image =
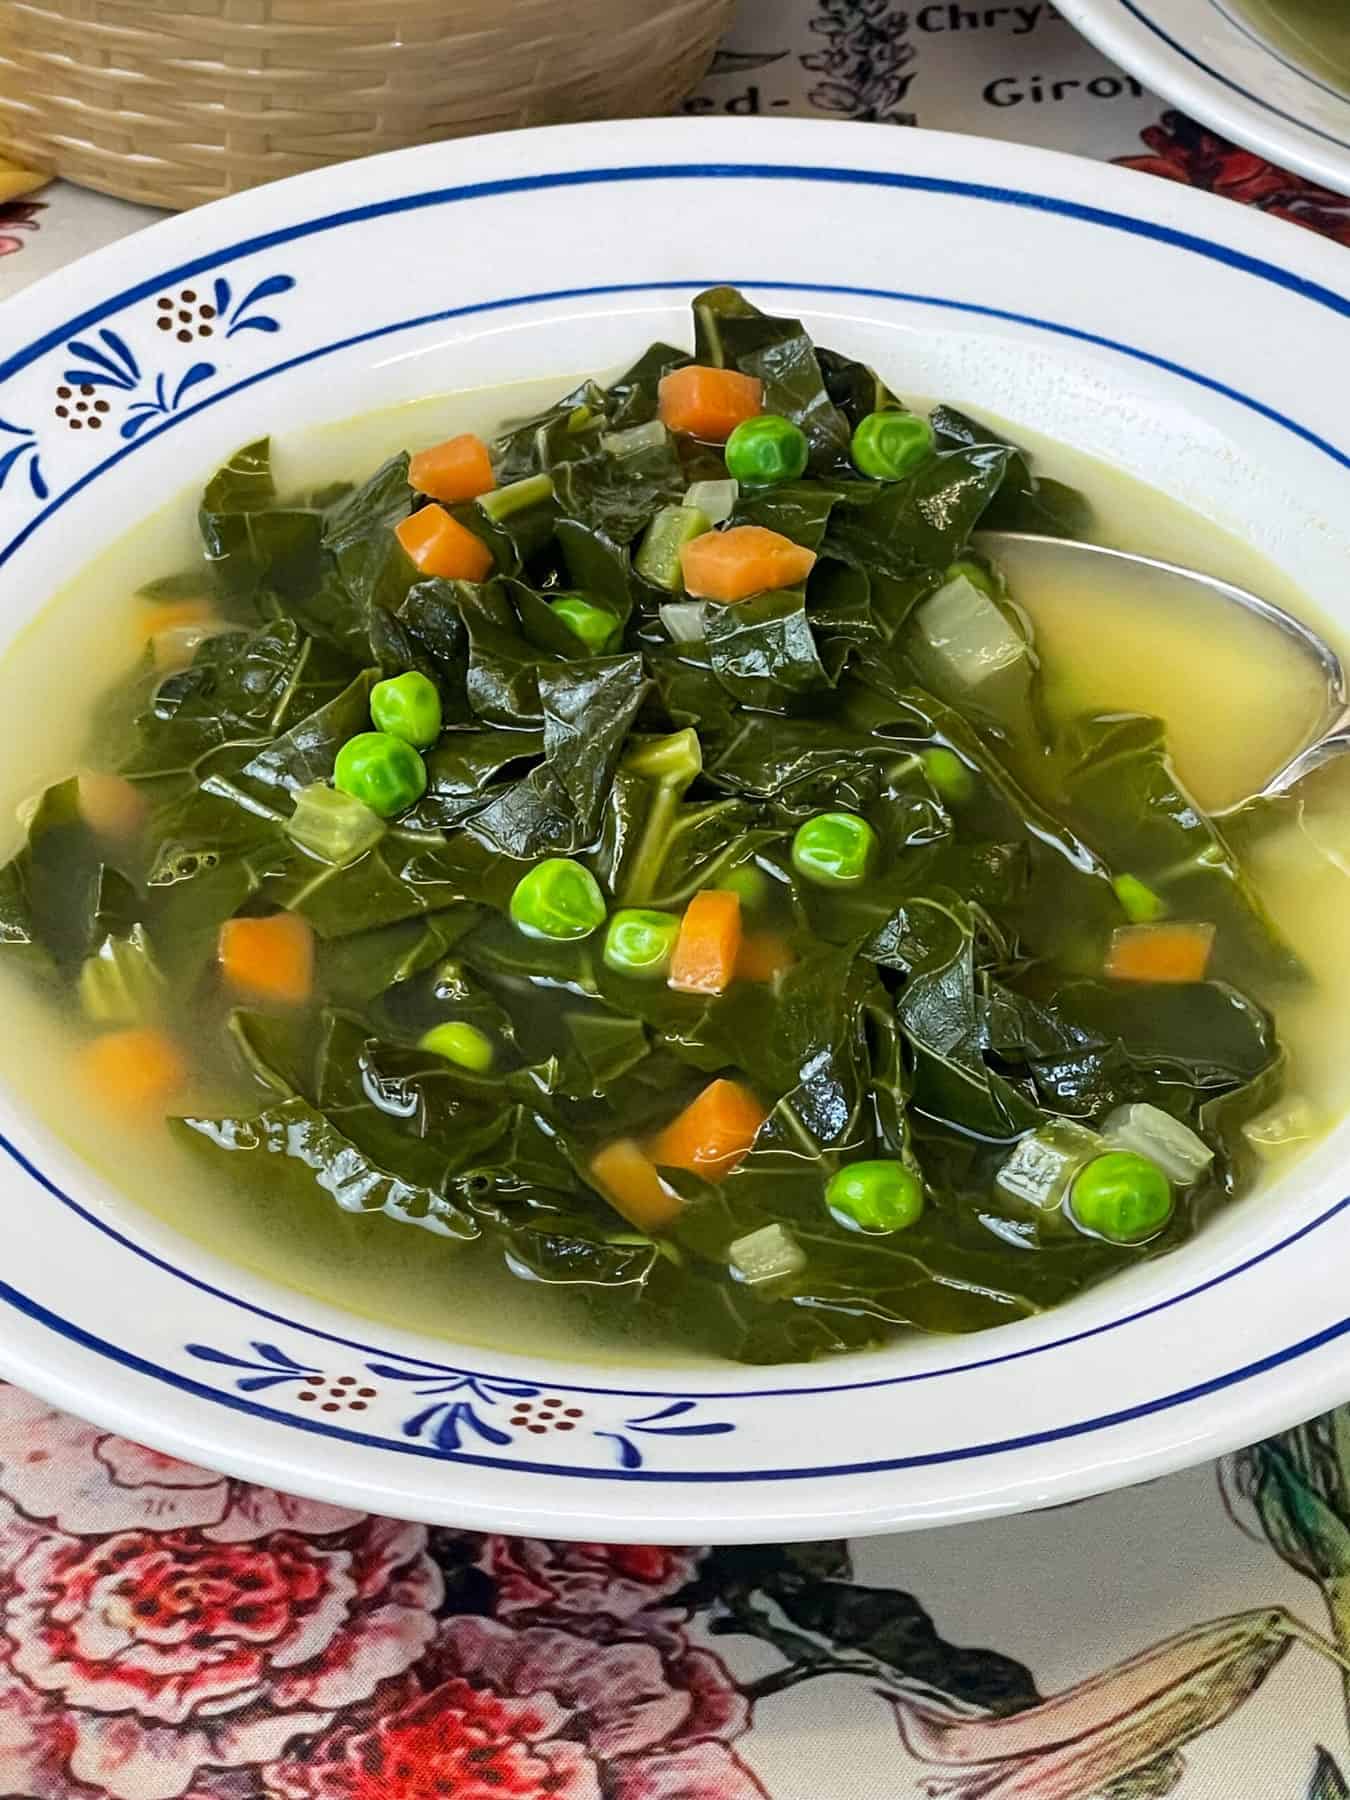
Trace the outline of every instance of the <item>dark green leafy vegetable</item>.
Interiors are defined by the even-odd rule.
[[[74,780],[45,793],[0,881],[0,951],[70,1007],[92,955],[105,1023],[128,996],[131,965],[193,1062],[198,1086],[175,1129],[208,1163],[291,1218],[369,1214],[446,1238],[466,1282],[487,1262],[578,1295],[610,1329],[768,1363],[873,1345],[900,1329],[963,1332],[1027,1316],[1185,1238],[1246,1179],[1241,1125],[1280,1097],[1286,1061],[1269,1008],[1301,972],[1264,912],[1233,846],[1176,782],[1158,721],[1124,714],[1049,721],[1032,650],[1018,635],[1015,707],[935,663],[927,602],[943,592],[994,633],[1022,631],[998,572],[970,543],[978,526],[1081,532],[1081,497],[1034,472],[1027,454],[952,407],[911,415],[875,372],[724,288],[695,301],[695,359],[758,377],[776,425],[744,432],[793,452],[754,466],[783,479],[735,488],[722,452],[658,424],[659,382],[690,354],[659,343],[608,388],[590,381],[496,441],[497,490],[453,512],[494,550],[494,576],[481,584],[420,578],[394,536],[413,501],[401,455],[358,486],[293,501],[275,492],[266,440],[243,448],[208,485],[200,513],[205,568],[151,586],[160,598],[213,589],[231,625],[162,679],[145,663],[104,702],[99,729],[150,803],[144,831],[112,853],[84,821]],[[1076,1230],[1070,1208],[1024,1204],[998,1173],[1019,1143],[1086,1142],[1116,1108],[1145,1103],[1184,1123],[1214,1154],[1191,1185],[1145,1193],[1148,1229]],[[677,566],[632,551],[657,519],[763,527],[816,553],[806,585],[725,605],[681,599]],[[662,1164],[661,1226],[610,1205],[588,1173],[596,1153],[623,1138],[647,1146],[716,1080],[746,1104],[752,1126],[733,1152]],[[308,920],[316,937],[313,1005],[239,1013],[215,966],[221,925],[279,908]],[[425,793],[403,784],[393,818],[340,840],[320,829],[372,724],[425,766]],[[1216,932],[1206,980],[1162,987],[1105,978],[1113,932],[1161,918],[1199,921]],[[709,887],[737,895],[742,939],[715,982],[670,987],[688,901]],[[745,1278],[747,1242],[775,1247],[771,1279]],[[1081,1210],[1112,1221],[1100,1158]],[[884,1633],[869,1619],[854,1634],[884,1661]],[[719,504],[700,521],[687,494],[697,481]]]

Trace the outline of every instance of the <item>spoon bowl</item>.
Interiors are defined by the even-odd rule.
[[[1282,633],[1316,664],[1324,687],[1324,702],[1305,743],[1258,790],[1213,813],[1218,818],[1232,813],[1256,799],[1274,798],[1287,792],[1313,771],[1350,748],[1350,706],[1345,673],[1339,656],[1321,636],[1289,612],[1249,590],[1221,578],[1160,559],[1070,539],[1029,533],[986,531],[978,533],[979,544],[996,558],[1027,549],[1038,559],[1058,558],[1060,574],[1079,569],[1086,592],[1101,575],[1106,560],[1114,581],[1136,579],[1156,602],[1160,594],[1174,593],[1177,606],[1194,605],[1197,588],[1256,615]]]

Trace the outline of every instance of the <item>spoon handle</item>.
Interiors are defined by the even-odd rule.
[[[1259,798],[1272,798],[1285,794],[1307,776],[1350,749],[1350,707],[1339,714],[1314,742],[1295,755],[1261,790]]]

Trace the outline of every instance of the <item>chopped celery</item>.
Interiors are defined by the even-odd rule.
[[[995,1186],[1005,1197],[1047,1211],[1059,1207],[1077,1171],[1101,1151],[1102,1141],[1096,1133],[1069,1119],[1054,1119],[1020,1139],[995,1175]]]
[[[800,1272],[807,1266],[807,1256],[795,1239],[781,1224],[775,1223],[763,1227],[734,1241],[728,1250],[728,1261],[734,1276],[748,1285],[756,1286],[784,1279]]]
[[[1125,913],[1132,923],[1149,923],[1164,917],[1167,911],[1166,903],[1159,895],[1135,876],[1125,873],[1112,878],[1112,886]]]
[[[624,906],[641,906],[655,891],[682,795],[702,769],[702,746],[692,727],[661,738],[648,740],[628,755],[622,767],[654,786],[637,846],[630,858],[625,859],[622,887],[618,897]]]
[[[385,831],[385,823],[372,809],[354,796],[321,783],[315,783],[296,792],[294,812],[282,829],[301,848],[322,861],[341,867],[353,862],[377,843]]]
[[[668,435],[666,428],[658,419],[617,432],[606,433],[601,436],[600,444],[603,451],[611,456],[623,457],[654,449],[659,449],[666,443]]]
[[[1251,1148],[1264,1160],[1273,1160],[1299,1145],[1309,1142],[1318,1135],[1320,1129],[1317,1116],[1309,1102],[1300,1094],[1286,1096],[1242,1126],[1242,1135]]]
[[[1200,1136],[1183,1123],[1161,1109],[1148,1103],[1135,1103],[1116,1108],[1101,1125],[1102,1136],[1112,1149],[1129,1150],[1150,1158],[1179,1186],[1190,1185],[1201,1177],[1214,1158],[1214,1151]]]
[[[552,479],[546,473],[528,477],[480,496],[477,504],[490,520],[500,522],[529,507],[551,498],[554,491]]]
[[[652,585],[673,593],[683,590],[683,577],[679,553],[682,546],[712,529],[711,521],[702,510],[688,506],[668,506],[659,511],[648,526],[634,560],[634,566],[638,574]]]
[[[713,526],[723,523],[732,515],[739,497],[739,483],[734,479],[698,481],[690,485],[685,494],[682,504],[704,514]]]
[[[701,772],[703,764],[701,744],[696,732],[690,727],[667,736],[647,740],[634,749],[625,760],[624,767],[646,779],[685,787]]]
[[[660,620],[673,642],[680,644],[689,644],[702,641],[705,635],[706,605],[701,601],[664,603],[659,609]]]
[[[81,967],[78,986],[80,1005],[87,1019],[93,1024],[130,1026],[143,1024],[156,1015],[166,988],[143,927],[137,923],[125,938],[109,936]]]
[[[946,583],[919,608],[915,618],[919,642],[917,648],[924,666],[946,677],[944,686],[971,693],[1029,660],[1029,646],[994,600],[963,574]]]

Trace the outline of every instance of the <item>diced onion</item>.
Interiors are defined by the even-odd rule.
[[[1029,657],[1028,643],[1014,628],[997,604],[963,575],[945,584],[917,610],[915,621],[922,658],[959,688],[970,692]]]
[[[733,513],[739,497],[739,482],[729,478],[724,480],[708,480],[695,482],[687,489],[683,503],[686,507],[694,508],[702,512],[714,526],[725,522]]]
[[[995,1175],[995,1187],[1006,1197],[1046,1212],[1059,1207],[1077,1171],[1102,1150],[1101,1138],[1095,1132],[1069,1119],[1056,1119],[1021,1138]]]
[[[800,1245],[782,1225],[773,1223],[733,1241],[728,1252],[728,1260],[734,1276],[749,1285],[757,1285],[782,1279],[798,1273],[806,1267],[808,1259]]]
[[[1317,1117],[1311,1105],[1302,1095],[1287,1095],[1265,1111],[1245,1123],[1241,1128],[1243,1137],[1255,1152],[1264,1159],[1271,1160],[1316,1137],[1320,1129]]]
[[[1190,1185],[1200,1178],[1213,1160],[1215,1152],[1197,1133],[1165,1111],[1148,1103],[1135,1103],[1117,1108],[1102,1122],[1102,1135],[1111,1148],[1132,1151],[1152,1159],[1178,1185]]]
[[[623,457],[662,447],[667,439],[667,428],[659,421],[654,420],[649,423],[602,435],[600,442],[603,452],[616,457]]]
[[[353,862],[377,843],[385,831],[384,821],[360,800],[323,783],[315,783],[296,792],[294,814],[282,827],[288,836],[305,851],[325,862],[341,867]]]
[[[662,624],[673,641],[678,644],[692,644],[702,641],[705,635],[706,604],[700,601],[666,603],[660,606],[659,613]]]

